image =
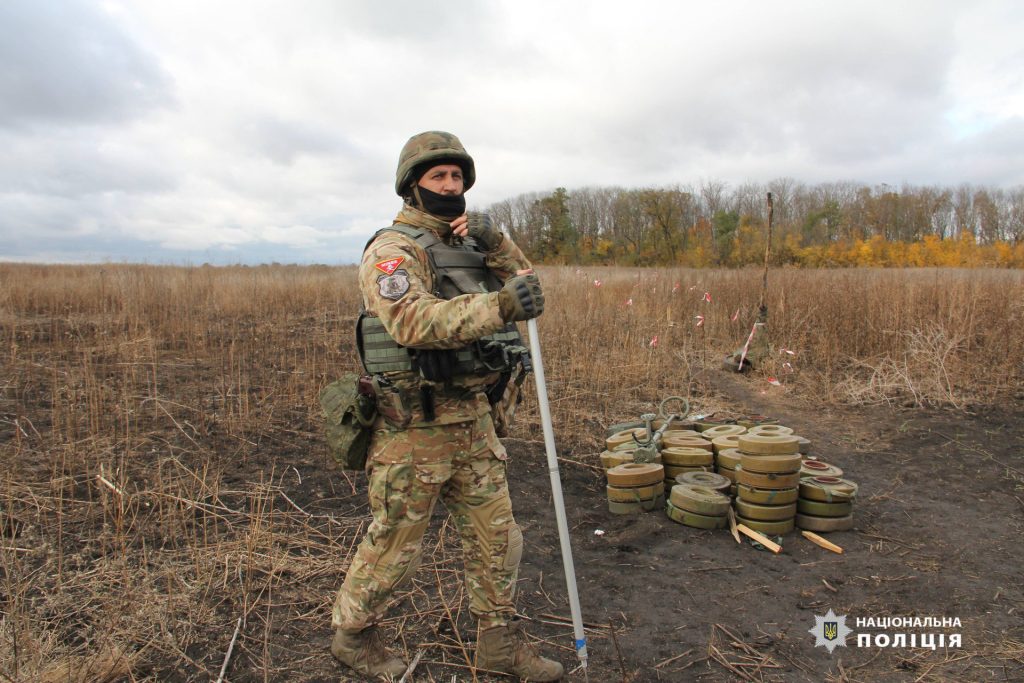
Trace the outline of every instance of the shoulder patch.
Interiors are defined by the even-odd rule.
[[[410,284],[408,273],[405,269],[394,270],[393,274],[380,275],[377,280],[380,295],[385,298],[393,300],[398,300],[408,292],[410,288]],[[396,259],[400,261],[403,259]]]
[[[405,260],[405,257],[399,257],[395,258],[389,259],[375,263],[375,268],[389,276],[393,274]]]

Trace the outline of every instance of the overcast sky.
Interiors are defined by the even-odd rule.
[[[521,193],[600,185],[632,187],[697,184],[710,178],[735,185],[787,177],[808,183],[848,180],[870,183],[1024,185],[1024,8],[1019,1],[701,2],[480,0],[443,2],[308,0],[0,0],[0,260],[60,262],[129,261],[168,263],[355,262],[368,235],[390,222],[401,204],[392,187],[399,149],[413,133],[446,129],[458,135],[477,162],[478,182],[466,197],[478,209]]]

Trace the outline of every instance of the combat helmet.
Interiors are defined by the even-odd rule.
[[[464,177],[464,191],[470,189],[475,181],[475,166],[472,157],[468,154],[460,141],[455,135],[440,131],[429,131],[415,135],[408,140],[401,151],[396,176],[395,192],[400,196],[404,196],[404,191],[413,179],[413,174],[417,167],[427,162],[441,163],[448,159],[462,168]]]

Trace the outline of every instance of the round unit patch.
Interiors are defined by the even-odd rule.
[[[398,300],[408,292],[410,288],[410,284],[408,273],[405,269],[397,269],[391,275],[382,274],[377,279],[380,295],[384,298],[392,300]]]

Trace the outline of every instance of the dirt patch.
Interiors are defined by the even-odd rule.
[[[1016,542],[1024,520],[1024,431],[1018,413],[990,411],[980,414],[814,409],[790,399],[780,390],[752,390],[753,382],[725,373],[707,373],[702,379],[718,400],[739,410],[774,416],[810,440],[818,457],[840,466],[862,487],[855,508],[856,529],[828,535],[846,551],[840,556],[821,549],[795,534],[786,535],[780,555],[737,544],[728,532],[682,528],[657,512],[630,518],[608,514],[603,499],[604,481],[600,473],[569,464],[563,470],[584,619],[616,628],[617,650],[605,625],[591,633],[591,680],[738,680],[743,674],[754,680],[1019,680],[1024,674],[1021,617],[1024,602],[1019,573],[1024,553]],[[552,611],[545,598],[563,595],[557,561],[557,537],[544,506],[519,504],[517,514],[529,525],[524,597],[525,612]],[[546,480],[534,444],[514,444],[515,500],[534,499]],[[859,647],[853,634],[831,654],[808,632],[828,610],[845,617],[853,632],[871,634],[871,647]],[[931,636],[961,634],[962,648],[877,647],[892,635]],[[856,620],[897,618],[959,618],[960,627],[856,628]],[[530,587],[543,572],[547,596]]]

